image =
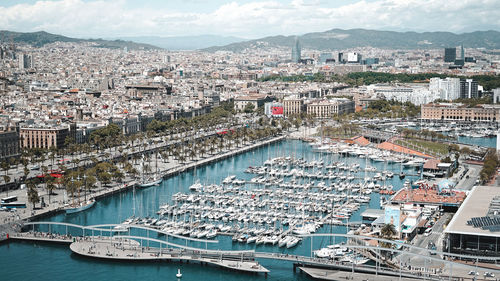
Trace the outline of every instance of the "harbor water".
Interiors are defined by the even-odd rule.
[[[125,262],[101,260],[86,258],[71,253],[68,246],[45,243],[12,242],[0,245],[0,263],[2,267],[1,280],[135,280],[174,280],[179,267],[183,273],[182,280],[248,280],[252,279],[281,280],[310,280],[305,274],[294,273],[291,262],[267,260],[258,261],[271,272],[267,276],[248,274],[197,263],[185,264],[174,262]],[[379,171],[387,170],[394,172],[395,177],[387,179],[386,184],[392,185],[396,191],[403,186],[403,181],[397,175],[402,171],[408,175],[405,180],[418,180],[417,171],[414,167],[405,167],[398,163],[376,162],[362,158],[314,151],[310,144],[296,140],[287,140],[272,144],[193,170],[185,172],[165,180],[158,186],[132,190],[104,198],[95,203],[94,207],[83,212],[69,215],[61,214],[42,219],[46,221],[65,222],[82,225],[92,225],[120,223],[131,216],[142,217],[158,217],[156,213],[161,205],[172,204],[172,195],[179,192],[190,193],[189,186],[198,180],[204,184],[219,184],[229,175],[235,175],[239,179],[249,180],[256,175],[244,172],[250,166],[261,166],[268,159],[280,156],[302,158],[309,161],[322,159],[326,163],[339,161],[350,165],[356,163],[360,165],[360,170],[356,176],[364,179],[364,168],[367,164],[374,167]],[[313,239],[313,250],[310,238],[303,239],[297,247],[288,249],[270,245],[260,245],[232,242],[231,236],[216,236],[219,243],[210,245],[191,242],[189,246],[212,249],[236,250],[251,249],[260,252],[265,251],[308,256],[312,256],[312,251],[328,245],[343,242],[338,238],[317,237]],[[374,192],[369,195],[371,200],[352,215],[350,221],[361,221],[360,214],[368,208],[380,208],[380,196],[387,196]],[[324,225],[316,233],[346,233],[347,227]],[[175,243],[184,243],[178,239],[170,239]],[[51,230],[64,233],[64,228]],[[74,234],[82,234],[76,230],[69,230]],[[244,188],[254,188],[248,185]]]

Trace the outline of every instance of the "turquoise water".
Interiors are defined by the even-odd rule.
[[[145,263],[115,262],[80,257],[74,254],[65,246],[42,243],[17,242],[0,245],[0,262],[2,269],[0,280],[124,280],[174,280],[177,268],[181,268],[183,275],[182,280],[236,280],[265,279],[264,275],[256,275],[237,272],[210,266],[202,266],[198,264],[187,264],[160,262]],[[242,179],[250,179],[255,175],[243,173],[247,167],[262,165],[266,159],[278,156],[294,156],[312,160],[321,158],[330,161],[343,161],[349,163],[359,163],[361,168],[365,167],[365,159],[314,152],[308,144],[297,141],[285,141],[267,146],[191,171],[164,180],[160,186],[136,190],[135,197],[135,216],[156,216],[159,206],[171,202],[172,194],[179,192],[189,192],[188,187],[198,179],[203,183],[219,183],[226,177],[233,174]],[[112,223],[119,223],[134,214],[134,193],[130,191],[105,198],[96,202],[94,207],[84,212],[71,215],[60,214],[43,220],[67,222],[83,225],[90,225]],[[249,249],[305,255],[311,255],[311,243],[308,237],[297,248],[283,249],[276,246],[232,243],[230,237],[218,236],[219,244],[207,245],[211,249]],[[262,264],[271,271],[268,276],[267,280],[310,280],[306,275],[293,273],[291,263],[266,260],[260,260]],[[379,208],[379,193],[371,193],[372,200],[368,205],[364,205],[351,217],[351,221],[359,221],[361,213],[367,208]],[[368,161],[369,165],[399,173],[401,168],[400,164],[389,164]],[[312,241],[314,250],[332,243],[340,243],[342,239],[332,240],[328,238],[316,238]],[[325,226],[317,232],[326,232],[345,233],[347,228]],[[388,181],[396,189],[402,188],[402,181],[396,176]],[[65,232],[66,228],[51,228],[52,232]],[[408,174],[416,174],[416,170],[402,168]],[[206,248],[204,244],[193,243],[189,245]],[[69,229],[72,234],[80,234],[82,231]],[[171,239],[172,242],[181,243],[179,239]],[[406,176],[411,180],[417,177]],[[363,171],[358,176],[363,177]]]
[[[485,147],[496,148],[496,144],[497,138],[495,137],[488,137],[476,138],[461,136],[458,137],[458,142],[471,145],[476,145]]]

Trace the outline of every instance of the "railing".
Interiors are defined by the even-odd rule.
[[[163,231],[142,226],[137,225],[107,224],[84,226],[70,223],[58,222],[27,222],[24,226],[49,225],[49,233],[51,230],[51,226],[66,226],[66,234],[69,227],[81,229],[85,238],[85,230],[89,230],[110,233],[110,237],[148,241],[196,252],[200,254],[228,256],[246,258],[257,258],[292,261],[292,262],[331,267],[342,268],[346,270],[350,269],[360,271],[393,275],[402,275],[414,276],[415,273],[422,274],[420,270],[403,270],[400,259],[398,269],[382,268],[379,264],[388,262],[382,258],[381,252],[385,251],[393,253],[404,254],[413,256],[423,258],[425,262],[431,262],[448,265],[450,269],[450,275],[447,277],[451,278],[453,267],[459,267],[466,268],[473,271],[477,270],[477,264],[467,264],[455,262],[451,259],[467,259],[469,260],[497,262],[500,257],[490,257],[459,254],[431,250],[397,241],[390,240],[382,238],[366,236],[347,234],[324,233],[304,235],[298,235],[303,238],[310,238],[311,242],[311,256],[292,255],[279,253],[265,252],[256,252],[252,250],[239,251],[204,249],[188,246],[187,241],[200,242],[207,243],[218,243],[218,240],[211,240],[199,239],[169,234]],[[360,241],[368,239],[399,246],[402,249],[388,248],[383,248],[378,246],[345,244],[344,247],[352,249],[362,249],[376,252],[378,257],[376,266],[359,265],[340,263],[334,260],[317,258],[313,256],[313,239],[316,237],[335,237],[348,238]],[[164,240],[141,236],[125,235],[112,235],[116,232],[124,232],[121,230],[112,229],[117,226],[123,226],[140,229],[148,231],[149,237],[149,231],[159,233],[186,240],[186,246],[168,241],[168,237]],[[422,278],[437,278],[442,276],[428,274]],[[500,270],[488,268],[488,271],[493,273],[500,274]],[[440,256],[449,257],[449,259],[442,259]],[[409,250],[416,250],[417,252],[407,251]],[[433,256],[431,254],[441,255],[439,256]],[[392,265],[397,265],[395,261]],[[108,226],[110,229],[104,229]]]

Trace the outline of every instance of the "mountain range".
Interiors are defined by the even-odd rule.
[[[115,40],[91,39],[87,39],[73,38],[60,35],[52,34],[44,31],[24,33],[20,32],[15,32],[3,30],[0,30],[0,39],[4,42],[11,42],[11,40],[17,43],[22,43],[31,45],[36,47],[40,47],[46,44],[57,42],[89,42],[94,43],[96,47],[108,48],[117,49],[121,49],[126,47],[131,50],[136,49],[159,49],[158,47],[148,44],[132,42],[133,41]]]
[[[291,48],[294,44],[297,37],[302,47],[317,50],[339,50],[360,47],[373,47],[391,49],[416,49],[454,47],[462,44],[467,48],[500,49],[500,31],[478,31],[467,33],[457,34],[449,32],[405,32],[383,31],[360,29],[333,29],[328,31],[309,33],[298,36],[272,36],[259,39],[247,40],[236,37],[209,35],[173,37],[143,36],[115,38],[111,40],[97,39],[86,39],[74,38],[48,33],[44,31],[25,33],[0,30],[0,40],[4,42],[13,42],[29,44],[37,47],[56,42],[92,42],[98,47],[119,49],[126,47],[131,50],[136,49],[157,49],[164,48],[170,50],[190,50],[199,49],[210,52],[221,51],[230,51],[239,52],[249,48],[287,47]]]
[[[245,41],[246,39],[236,37],[228,36],[206,35],[201,35],[197,36],[187,36],[169,37],[149,36],[127,37],[120,37],[116,39],[126,40],[141,43],[148,44],[160,47],[169,50],[194,50],[206,48],[216,46],[222,46],[238,42]]]
[[[298,36],[273,36],[241,42],[229,44],[225,46],[205,48],[204,51],[212,52],[219,51],[230,51],[239,52],[249,48],[284,47],[292,47],[298,37],[301,47],[318,50],[338,50],[359,47],[372,47],[392,49],[411,49],[434,48],[454,47],[462,44],[467,48],[475,48],[500,49],[500,32],[496,31],[477,31],[468,33],[458,34],[447,32],[425,32],[421,33],[413,32],[405,32],[383,31],[360,29],[351,29],[347,30],[339,29],[333,29],[328,31],[322,32],[309,33]]]

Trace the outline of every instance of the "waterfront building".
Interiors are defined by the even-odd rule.
[[[498,122],[500,115],[500,105],[478,105],[474,107],[468,107],[465,105],[458,103],[432,103],[428,104],[422,105],[421,110],[421,116],[422,120],[432,120],[455,121],[494,122]]]
[[[485,256],[499,256],[500,250],[500,189],[496,186],[475,186],[471,191],[450,222],[444,231],[446,236],[445,251],[459,254],[463,254]]]
[[[473,98],[477,98],[479,97],[478,90],[478,82],[471,79],[461,79],[460,82],[460,98],[467,99]]]
[[[454,63],[456,59],[456,48],[445,48],[444,61],[445,62],[449,62]]]
[[[53,125],[45,124],[41,124],[21,125],[19,133],[20,137],[21,146],[24,148],[38,148],[49,149],[53,147],[57,148],[61,148],[65,146],[65,142],[66,138],[71,137],[76,141],[76,123],[69,123],[67,124]]]
[[[460,78],[452,78],[448,77],[444,79],[438,77],[430,78],[429,89],[432,92],[436,92],[439,96],[440,99],[449,100],[454,100],[460,98]]]

